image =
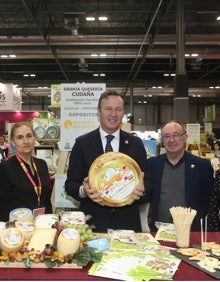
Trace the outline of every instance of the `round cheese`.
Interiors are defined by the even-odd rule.
[[[31,222],[23,222],[17,221],[16,220],[15,225],[21,232],[24,236],[25,241],[26,240],[30,240],[33,234],[35,229],[35,225]]]
[[[143,183],[141,171],[139,166],[136,161],[127,155],[119,152],[108,152],[97,157],[92,164],[89,171],[89,183],[91,188],[97,191],[102,198],[105,205],[113,207],[120,207],[131,203],[132,199],[131,195],[134,189],[139,185]]]
[[[86,222],[85,218],[85,214],[83,212],[77,211],[69,211],[67,212],[63,212],[61,215],[61,222],[65,223],[76,224],[76,225],[81,224],[85,224]]]
[[[12,228],[8,228],[3,231],[0,237],[0,244],[1,248],[3,251],[12,252],[16,252],[20,250],[23,245],[24,240],[24,236],[23,235],[18,228],[14,227],[10,227]]]
[[[76,229],[72,228],[65,228],[60,234],[57,240],[57,250],[63,255],[73,254],[79,249],[80,243],[80,235],[78,231]]]
[[[38,215],[35,219],[34,224],[35,222],[35,227],[38,228],[51,228],[54,223],[59,220],[58,215],[56,214],[41,214],[43,215]]]
[[[29,222],[33,222],[33,215],[31,210],[27,208],[19,208],[12,210],[9,215],[9,221],[14,221]]]

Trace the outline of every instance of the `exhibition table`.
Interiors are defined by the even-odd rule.
[[[90,266],[79,269],[66,269],[52,268],[54,269],[42,268],[0,268],[0,280],[69,280],[86,281],[90,280],[97,281],[109,281],[113,279],[107,279],[107,278],[92,276],[88,275],[88,270]],[[182,261],[180,262],[179,268],[175,274],[172,280],[178,281],[182,280],[193,281],[197,281],[214,280],[216,279],[202,271]],[[213,241],[220,244],[220,232],[208,232],[207,237],[207,241]],[[200,232],[192,232],[190,240],[191,245],[194,244],[200,244]],[[166,246],[175,247],[175,243],[160,241],[161,244]]]

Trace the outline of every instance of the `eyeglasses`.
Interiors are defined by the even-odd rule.
[[[171,139],[171,136],[173,140],[179,140],[182,136],[186,134],[186,132],[182,133],[174,132],[176,133],[170,134],[166,134],[162,136],[162,140],[163,140],[167,141]]]

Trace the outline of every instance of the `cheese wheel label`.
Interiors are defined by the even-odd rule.
[[[21,233],[17,232],[15,229],[11,229],[10,231],[6,233],[3,237],[4,241],[9,245],[16,245],[20,243],[22,239],[22,237]]]
[[[72,228],[67,228],[63,230],[61,234],[64,238],[70,240],[74,240],[78,238],[79,236],[79,234],[77,230]]]
[[[103,197],[107,197],[116,200],[120,200],[128,196],[133,190],[135,186],[135,176],[133,172],[129,167],[130,166],[122,165],[121,167],[119,163],[119,166],[112,167],[105,169],[99,171],[101,175],[98,182],[101,189],[100,194]]]

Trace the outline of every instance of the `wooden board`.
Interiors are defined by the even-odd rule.
[[[20,262],[11,262],[8,264],[6,264],[3,262],[0,263],[0,268],[27,268],[29,267],[25,267],[24,263]],[[64,263],[66,264],[61,264],[63,265],[52,267],[55,269],[82,269],[82,266],[78,266],[77,264],[72,264]],[[30,268],[37,268],[50,269],[43,263],[33,263]]]

